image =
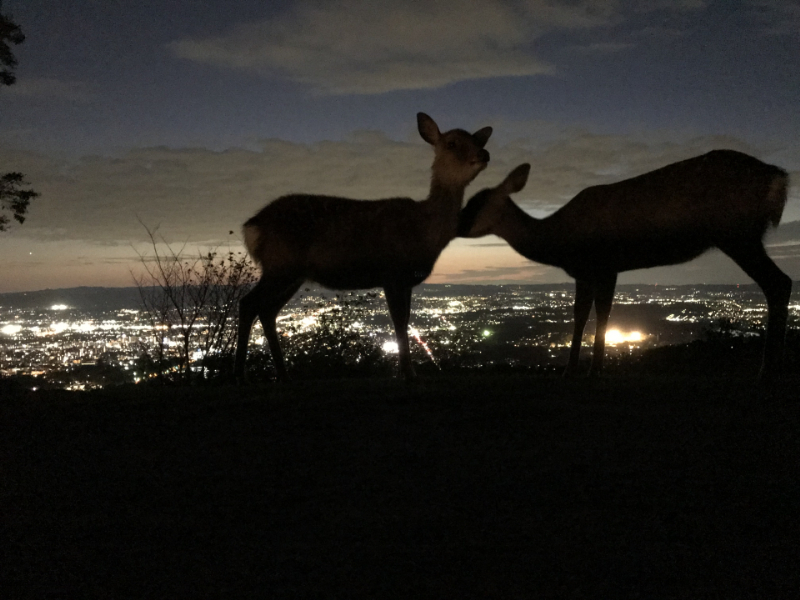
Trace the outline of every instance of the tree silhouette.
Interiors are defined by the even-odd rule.
[[[196,256],[185,254],[183,247],[176,250],[160,238],[165,250],[159,250],[159,241],[154,232],[145,226],[153,251],[153,256],[139,255],[144,273],[132,274],[139,292],[143,314],[152,326],[155,346],[148,354],[162,379],[166,373],[180,381],[189,382],[192,369],[199,371],[202,378],[212,375],[220,365],[232,360],[236,330],[228,325],[237,321],[239,301],[251,288],[256,279],[255,267],[246,254],[230,252],[220,254],[213,250]],[[172,344],[175,351],[167,352],[167,345]],[[173,364],[172,355],[177,358],[177,364]]]
[[[9,211],[16,221],[23,223],[31,199],[40,195],[36,192],[22,188],[27,184],[24,180],[24,174],[17,172],[11,172],[0,176],[0,211]],[[11,44],[18,45],[24,41],[25,37],[18,24],[13,21],[11,16],[0,13],[0,85],[11,86],[16,80],[14,69],[18,63],[11,49]],[[5,214],[0,214],[0,231],[5,231],[10,220],[9,216]],[[2,4],[0,0],[0,11],[2,11]]]
[[[17,65],[17,61],[11,49],[10,44],[19,45],[26,39],[18,24],[15,23],[9,15],[5,15],[0,12],[0,79],[0,84],[9,86],[16,82],[16,77],[13,70]],[[2,2],[0,2],[0,11],[2,11]]]
[[[11,172],[0,176],[0,206],[3,211],[10,211],[17,222],[23,223],[26,217],[24,217],[31,199],[40,195],[36,192],[31,190],[22,189],[22,186],[27,185],[23,178],[23,174],[18,172]],[[10,220],[9,216],[5,214],[0,214],[0,231],[5,231]]]

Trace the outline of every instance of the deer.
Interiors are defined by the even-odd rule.
[[[491,156],[484,148],[492,132],[492,127],[485,127],[472,134],[460,128],[442,133],[432,118],[421,111],[417,116],[418,133],[434,150],[429,193],[425,200],[417,201],[410,198],[392,198],[377,200],[361,200],[321,195],[293,194],[276,198],[243,224],[243,234],[247,252],[261,268],[260,280],[240,301],[234,373],[237,381],[244,381],[245,363],[251,329],[256,317],[260,319],[275,367],[278,380],[289,380],[276,327],[277,315],[305,281],[313,281],[329,289],[348,290],[383,288],[397,343],[401,375],[410,381],[415,378],[410,352],[408,336],[412,289],[429,276],[441,252],[455,236],[466,187],[487,165]]]
[[[587,187],[554,213],[540,220],[527,214],[510,199],[510,194],[521,190],[527,182],[530,164],[518,165],[498,187],[482,190],[469,199],[459,218],[459,236],[470,238],[496,234],[526,259],[561,268],[575,280],[574,328],[565,376],[577,371],[585,325],[594,304],[596,315],[596,331],[589,375],[601,374],[604,360],[605,336],[619,272],[685,263],[715,247],[732,259],[761,289],[767,299],[768,317],[760,379],[769,380],[780,374],[792,281],[767,254],[763,240],[767,229],[778,226],[787,199],[788,175],[784,170],[735,150],[715,150],[617,183]]]

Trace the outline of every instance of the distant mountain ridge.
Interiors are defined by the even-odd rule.
[[[121,288],[105,287],[83,287],[51,289],[34,291],[6,293],[0,294],[0,307],[22,309],[50,307],[54,305],[63,304],[71,308],[88,309],[104,309],[108,310],[128,308],[135,309],[140,307],[140,293],[138,287],[125,287]]]
[[[45,308],[60,304],[73,308],[91,310],[137,309],[141,307],[140,290],[136,287],[84,287],[49,289],[25,292],[0,293],[0,308],[22,309]],[[505,291],[519,290],[564,292],[573,293],[574,283],[562,283],[560,284],[507,284],[503,285],[455,284],[424,284],[415,288],[414,295],[423,297],[450,296],[486,295],[500,290]],[[750,284],[738,286],[734,284],[700,284],[684,285],[622,284],[617,286],[617,291],[652,289],[693,289],[710,291],[715,290],[719,291],[740,289],[759,291],[755,284]],[[335,291],[309,284],[301,288],[299,294],[313,293],[331,298],[337,295],[344,296],[350,292]],[[353,291],[357,296],[370,290]]]

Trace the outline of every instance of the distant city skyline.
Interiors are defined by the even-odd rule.
[[[490,165],[467,190],[467,196],[497,183],[518,163],[532,163],[530,182],[514,199],[531,215],[546,216],[585,187],[630,177],[719,147],[741,150],[789,171],[792,183],[782,226],[768,236],[769,252],[788,276],[800,277],[800,5],[783,0],[614,0],[507,0],[412,2],[381,0],[227,0],[115,3],[80,0],[56,5],[45,0],[3,0],[1,10],[19,24],[28,39],[13,49],[19,61],[16,86],[0,88],[0,172],[21,171],[41,197],[32,202],[26,223],[0,235],[0,292],[81,286],[129,286],[147,245],[146,225],[176,247],[194,253],[216,247],[241,250],[240,225],[268,201],[288,192],[324,193],[364,199],[397,196],[425,198],[432,153],[416,132],[416,112],[429,113],[443,129],[493,127]],[[443,252],[429,283],[550,283],[571,281],[562,271],[526,261],[499,239],[456,240]],[[728,258],[713,252],[692,263],[624,274],[621,283],[751,283]]]
[[[152,361],[171,360],[174,366],[182,350],[182,324],[175,314],[151,313],[142,304],[137,288],[77,288],[29,293],[0,294],[0,376],[35,376],[35,386],[53,386],[76,390],[137,381],[157,375]],[[572,334],[573,295],[568,285],[525,285],[496,286],[429,285],[414,296],[411,329],[417,364],[453,360],[464,366],[499,364],[525,368],[564,368]],[[707,337],[725,326],[731,335],[763,330],[767,307],[757,286],[658,286],[620,285],[606,338],[610,356],[626,356],[659,346],[681,344]],[[387,356],[397,354],[397,345],[384,299],[376,296],[357,303],[344,302],[316,288],[289,303],[281,315],[280,328],[292,332],[283,349],[303,355],[325,347],[325,331],[319,330],[321,315],[338,303],[350,327],[357,329],[363,343]],[[205,326],[191,328],[190,354],[195,370],[203,363]],[[798,317],[800,291],[795,292],[789,310],[792,318]],[[264,338],[254,332],[251,351],[263,348]],[[235,335],[236,322],[228,321],[223,337]],[[202,309],[198,322],[206,323],[214,314]],[[358,362],[351,353],[348,363]],[[160,373],[175,373],[169,368]]]

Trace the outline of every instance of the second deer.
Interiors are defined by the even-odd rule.
[[[383,287],[395,331],[402,375],[410,379],[414,377],[407,335],[412,289],[428,277],[440,253],[455,236],[465,188],[487,165],[490,155],[484,148],[493,130],[488,126],[471,134],[458,128],[442,134],[433,119],[423,113],[417,113],[418,132],[434,149],[430,192],[426,200],[418,202],[406,197],[368,201],[316,195],[293,194],[273,201],[245,223],[243,229],[247,250],[261,268],[262,274],[254,289],[241,300],[234,373],[240,381],[244,376],[245,361],[251,328],[256,316],[260,318],[279,379],[287,379],[287,374],[276,328],[277,314],[307,279],[332,289],[347,290]]]
[[[494,234],[506,240],[519,253],[531,260],[561,268],[576,280],[574,328],[567,372],[573,372],[578,365],[584,328],[594,304],[597,318],[591,373],[599,373],[603,365],[605,334],[619,272],[687,262],[712,248],[719,248],[759,285],[767,298],[768,320],[761,376],[767,378],[778,374],[781,365],[792,282],[769,257],[762,242],[766,230],[779,224],[787,198],[788,176],[784,170],[737,151],[717,150],[620,182],[586,188],[551,216],[539,220],[526,214],[508,197],[527,183],[530,165],[519,165],[500,186],[482,191],[469,200],[460,217],[459,236],[474,237]]]

